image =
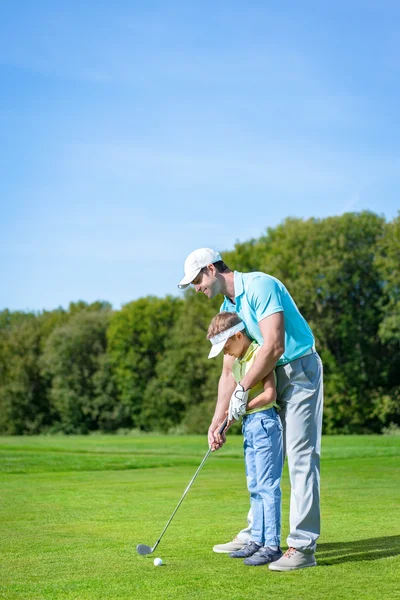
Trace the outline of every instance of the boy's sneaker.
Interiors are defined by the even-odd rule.
[[[260,566],[272,563],[276,561],[282,557],[282,552],[280,549],[276,551],[268,547],[261,547],[258,551],[244,560],[244,564],[251,566]]]
[[[283,556],[278,560],[270,564],[269,569],[277,571],[290,571],[304,568],[309,567],[313,567],[317,565],[315,558],[314,553],[305,553],[298,550],[290,546]]]
[[[228,553],[240,550],[246,545],[246,542],[241,541],[238,537],[235,537],[231,542],[223,544],[216,545],[213,547],[213,551],[217,553]]]
[[[253,541],[252,541],[247,544],[240,550],[233,552],[230,553],[230,557],[233,558],[245,558],[250,557],[259,551],[261,546],[257,543]]]

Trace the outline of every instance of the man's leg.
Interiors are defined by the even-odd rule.
[[[236,537],[245,544],[249,542],[251,538],[251,532],[253,524],[253,517],[252,508],[250,507],[247,517],[247,523],[248,523],[247,527],[243,529],[238,533]]]
[[[213,551],[217,553],[228,553],[242,549],[243,547],[251,541],[251,531],[253,522],[252,511],[251,507],[247,516],[248,526],[240,531],[234,539],[230,542],[222,544],[218,544],[213,547]]]
[[[269,568],[276,570],[288,570],[316,565],[313,555],[320,532],[320,457],[323,397],[322,382],[322,364],[318,355],[315,353],[277,368],[278,399],[284,406],[282,413],[284,420],[286,448],[291,486],[290,521],[290,533],[287,539],[289,550],[287,554]]]

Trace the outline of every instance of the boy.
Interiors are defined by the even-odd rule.
[[[279,559],[282,555],[280,548],[280,531],[281,497],[280,482],[283,464],[282,426],[277,410],[275,380],[274,373],[272,372],[249,391],[247,405],[230,403],[228,414],[229,418],[228,426],[243,414],[244,451],[248,489],[250,493],[253,518],[251,541],[240,550],[230,553],[231,558],[244,558],[244,565],[258,566],[271,563]],[[216,357],[221,351],[236,358],[232,368],[233,377],[238,384],[253,364],[259,350],[260,346],[247,335],[244,324],[236,313],[222,312],[214,317],[209,327],[207,337],[213,344],[208,358]]]

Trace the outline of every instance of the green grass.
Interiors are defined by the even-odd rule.
[[[323,530],[317,554],[318,567],[290,573],[274,573],[265,568],[252,568],[210,550],[214,544],[229,541],[244,524],[249,502],[246,489],[240,437],[232,436],[221,451],[210,457],[179,510],[155,553],[166,563],[158,569],[153,566],[153,557],[141,557],[135,552],[137,543],[154,544],[208,448],[203,437],[143,436],[0,437],[0,598],[29,600],[44,599],[119,599],[198,599],[237,600],[258,598],[308,600],[316,598],[352,599],[400,598],[400,480],[399,471],[400,437],[325,437],[323,441],[322,480],[322,508]],[[285,470],[283,481],[283,543],[287,534],[289,495],[288,475]]]

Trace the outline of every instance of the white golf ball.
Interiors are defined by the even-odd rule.
[[[161,566],[163,563],[162,559],[160,558],[155,558],[154,561],[154,566]]]

